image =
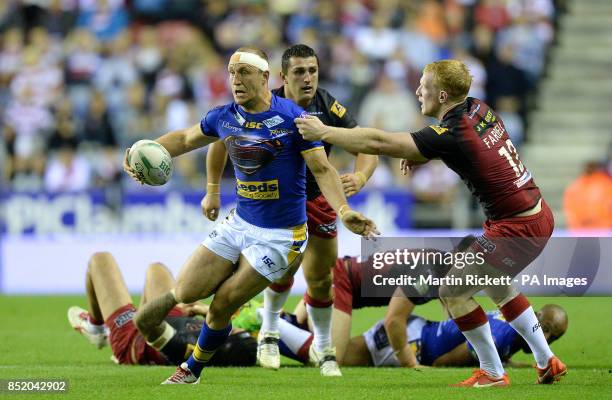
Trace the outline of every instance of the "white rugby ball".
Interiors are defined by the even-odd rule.
[[[128,163],[132,169],[136,172],[143,182],[149,185],[156,186],[164,185],[170,178],[173,170],[172,158],[168,151],[163,146],[156,142],[151,140],[140,140],[133,144],[129,151]]]

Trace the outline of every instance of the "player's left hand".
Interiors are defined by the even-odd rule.
[[[219,193],[213,193],[207,192],[201,201],[201,208],[203,213],[209,220],[214,221],[218,218],[221,204],[220,197]]]
[[[315,141],[322,140],[322,138],[327,131],[328,127],[321,122],[316,116],[308,115],[304,115],[304,117],[295,118],[294,121],[298,129],[300,134],[304,137],[305,140],[311,141]]]
[[[348,210],[341,215],[341,220],[344,225],[352,232],[356,234],[360,235],[366,238],[372,238],[380,234],[374,222],[360,213],[356,211],[352,210]]]
[[[359,192],[366,182],[364,181],[363,174],[348,173],[340,176],[341,182],[346,196],[348,197],[353,195]]]

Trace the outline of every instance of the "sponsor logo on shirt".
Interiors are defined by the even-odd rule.
[[[262,181],[242,181],[237,178],[237,195],[254,200],[272,200],[279,199],[279,189],[278,180]]]
[[[247,121],[244,125],[245,128],[252,129],[262,129],[263,127],[263,123],[254,121]]]
[[[242,128],[237,126],[235,126],[226,121],[222,121],[221,126],[222,124],[222,127],[229,130],[233,132],[238,132],[242,131]]]
[[[238,123],[242,126],[247,121],[239,113],[235,113],[233,114]]]
[[[263,123],[266,127],[271,128],[280,124],[284,122],[284,119],[281,117],[277,115],[276,116],[269,118],[263,121]]]
[[[289,129],[284,129],[280,128],[282,129],[270,129],[270,133],[273,137],[277,137],[289,135],[294,133],[294,131]]]
[[[528,183],[532,178],[531,174],[527,169],[520,178],[514,181],[514,184],[519,188]]]
[[[440,135],[448,131],[448,128],[446,128],[436,125],[430,125],[430,128],[434,130],[438,135]]]
[[[342,118],[346,112],[346,108],[339,103],[337,102],[339,101],[335,100],[330,109],[331,112],[336,115],[340,118]]]
[[[469,117],[470,119],[473,118],[480,109],[480,104],[478,104],[476,108],[469,114]]]

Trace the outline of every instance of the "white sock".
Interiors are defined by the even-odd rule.
[[[309,331],[304,330],[296,326],[295,326],[283,319],[280,319],[279,323],[280,333],[280,338],[292,352],[296,355],[298,355],[299,351],[312,335]]]
[[[532,307],[529,307],[509,324],[523,337],[532,351],[537,364],[539,368],[545,368],[553,354],[546,340]]]
[[[279,332],[279,326],[280,314],[291,290],[287,290],[284,292],[276,292],[268,287],[264,291],[264,305],[262,315],[262,322],[261,331],[268,332]]]
[[[105,326],[104,324],[98,325],[92,324],[88,319],[86,323],[86,329],[89,333],[96,334],[100,334],[105,332]]]
[[[315,350],[320,351],[332,345],[331,340],[331,327],[332,305],[323,308],[313,307],[308,304],[306,306],[308,314],[313,325],[314,335],[313,343]]]
[[[472,345],[476,352],[480,363],[480,369],[484,370],[489,375],[496,378],[501,378],[505,372],[500,358],[495,346],[492,335],[489,323],[487,323],[468,331],[462,331],[463,334]]]

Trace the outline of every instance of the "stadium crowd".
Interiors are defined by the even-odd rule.
[[[442,58],[461,58],[469,67],[475,79],[470,94],[486,101],[500,113],[517,147],[525,139],[528,110],[545,70],[547,51],[554,42],[557,19],[564,8],[562,0],[348,0],[336,1],[314,0],[8,0],[0,2],[0,156],[2,160],[1,186],[13,191],[38,191],[63,192],[122,185],[121,162],[122,150],[138,139],[156,137],[167,131],[184,127],[199,119],[203,111],[231,100],[226,71],[227,56],[240,45],[255,44],[266,49],[271,59],[271,87],[279,87],[280,55],[289,44],[302,42],[314,48],[321,57],[321,86],[329,90],[353,112],[361,125],[406,132],[424,124],[414,94],[423,65]],[[420,202],[451,203],[458,178],[433,162],[420,169],[408,184],[391,161],[383,158],[368,187],[409,187]],[[203,188],[204,157],[194,154],[176,159],[173,187]],[[338,153],[331,159],[341,172],[351,168],[351,158]],[[436,182],[436,191],[431,192],[431,182]]]

